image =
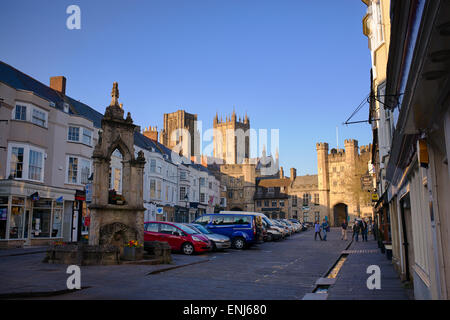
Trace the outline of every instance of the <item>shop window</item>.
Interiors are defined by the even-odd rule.
[[[0,197],[0,239],[6,239],[6,229],[8,213],[8,198],[7,196],[5,197]]]
[[[62,229],[63,206],[63,202],[54,202],[53,216],[52,229],[52,237],[61,237]],[[87,214],[85,213],[86,208],[83,208],[83,214]],[[85,206],[85,202],[83,202],[84,207]]]
[[[33,204],[32,227],[32,236],[35,238],[50,237],[51,209],[52,211],[52,200],[48,199],[41,199],[34,202]]]
[[[25,199],[20,197],[12,197],[12,201],[9,231],[9,239],[18,239],[23,238],[24,215],[24,211]]]

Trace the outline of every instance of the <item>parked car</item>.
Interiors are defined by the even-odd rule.
[[[213,233],[202,225],[198,224],[195,224],[191,223],[193,224],[188,224],[188,227],[198,231],[204,235],[209,239],[212,244],[212,247],[213,251],[221,250],[226,249],[231,247],[231,241],[229,237],[221,234]]]
[[[290,223],[283,219],[279,219],[278,221],[283,224],[287,226],[289,228],[291,235],[295,233],[295,229],[294,228]]]
[[[296,219],[288,219],[288,220],[299,228],[299,231],[305,231],[305,226],[300,222]]]
[[[280,221],[272,219],[271,221],[276,225],[280,227],[281,228],[283,228],[286,234],[286,236],[290,236],[292,232],[291,233],[291,229],[288,226],[283,223],[280,222]]]
[[[293,227],[295,233],[297,233],[301,231],[301,226],[297,223],[295,223],[291,221],[288,219],[283,219],[281,220],[287,223]]]
[[[287,233],[284,228],[274,224],[274,222],[265,215],[265,214],[257,212],[247,212],[243,211],[238,213],[241,213],[239,214],[250,215],[259,216],[261,219],[261,221],[266,222],[267,225],[265,229],[274,231],[275,238],[278,238],[278,233],[280,233],[283,240],[287,235]],[[237,212],[231,211],[221,211],[220,214],[233,214]]]
[[[218,213],[205,215],[195,220],[194,223],[199,224],[204,226],[213,233],[221,234],[229,237],[231,240],[232,247],[239,249],[243,249],[255,244],[263,242],[263,228],[261,218],[255,215],[248,215],[237,212],[231,212],[233,213],[226,214]]]
[[[210,251],[212,248],[212,244],[206,236],[195,230],[183,224],[168,222],[150,221],[144,223],[144,242],[149,241],[158,241],[167,242],[173,251],[180,251],[187,255],[190,255],[197,252],[201,252]]]
[[[264,220],[262,220],[264,229],[265,229],[264,240],[265,241],[277,241],[283,239],[283,235],[281,231],[273,227],[275,226],[270,225]]]

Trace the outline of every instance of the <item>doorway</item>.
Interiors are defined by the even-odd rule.
[[[335,227],[339,226],[344,222],[348,222],[348,207],[347,205],[343,203],[340,203],[335,205],[333,210],[334,214],[334,225]]]
[[[412,267],[414,259],[413,241],[412,234],[412,225],[411,210],[410,197],[409,193],[401,199],[400,202],[401,213],[402,231],[403,236],[402,239],[403,250],[405,259],[404,269],[405,273],[405,281],[411,281],[413,272]]]

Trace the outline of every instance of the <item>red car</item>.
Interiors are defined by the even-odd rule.
[[[144,241],[158,241],[167,242],[173,251],[182,251],[184,254],[189,255],[198,252],[210,251],[212,249],[212,245],[207,237],[197,231],[190,228],[185,225],[178,223],[155,221],[150,221],[144,223]]]

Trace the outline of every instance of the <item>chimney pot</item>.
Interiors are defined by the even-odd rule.
[[[50,78],[50,88],[51,88],[65,95],[66,89],[66,78],[63,76],[56,76]]]

